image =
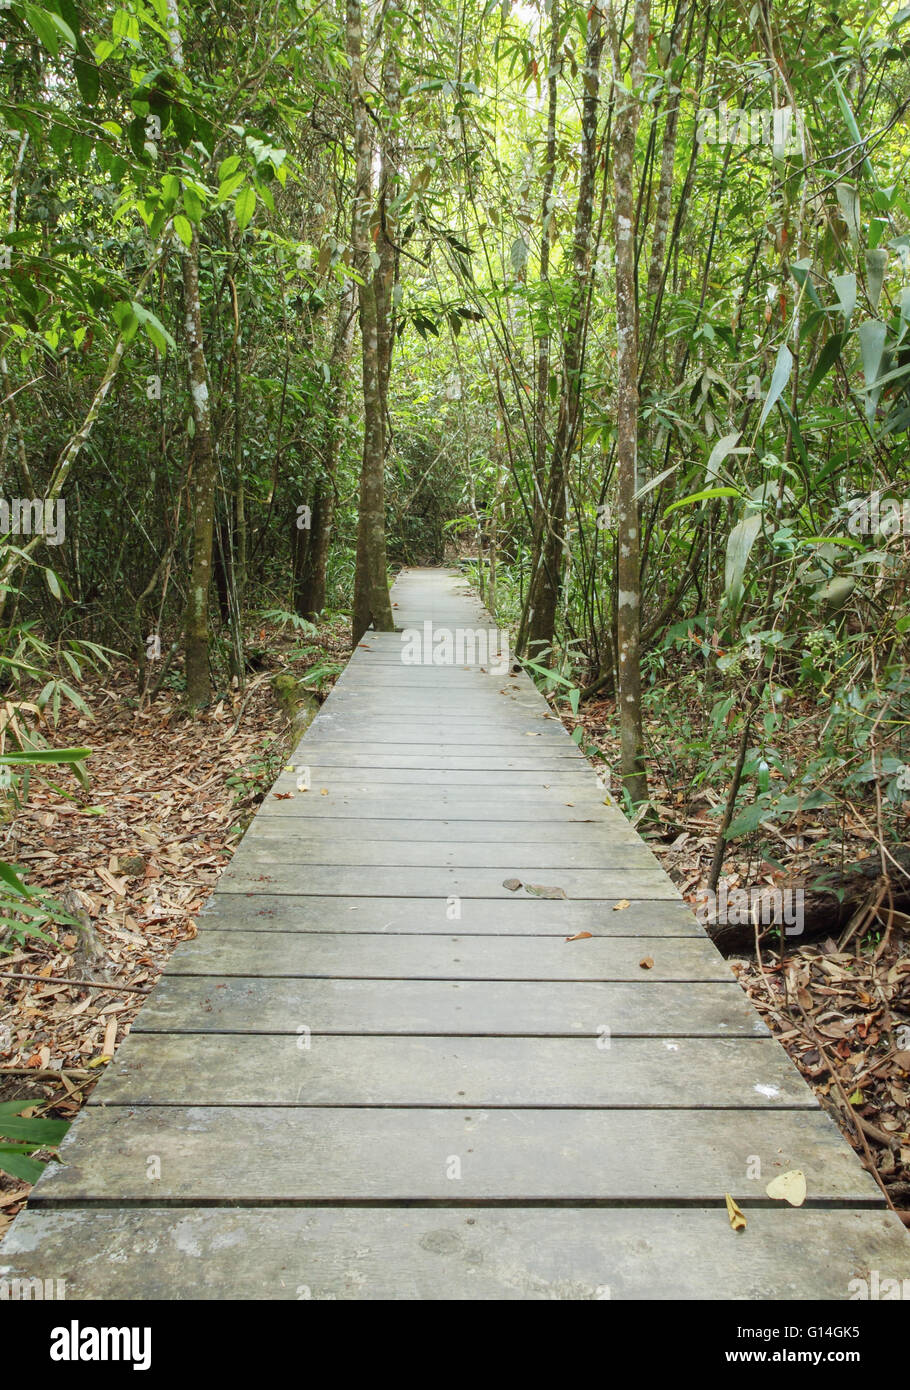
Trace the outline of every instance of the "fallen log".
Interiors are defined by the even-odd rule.
[[[754,952],[756,937],[755,920],[759,922],[759,942],[778,948],[783,931],[785,941],[795,946],[822,936],[838,937],[864,909],[885,924],[889,909],[910,916],[910,846],[890,848],[888,883],[883,880],[881,855],[870,856],[847,866],[839,875],[827,870],[815,878],[796,880],[785,888],[758,887],[744,890],[749,902],[729,910],[732,894],[715,915],[698,914],[715,945],[725,955]],[[774,910],[774,900],[783,897],[786,910],[787,894],[798,895],[799,912]],[[889,883],[891,891],[890,901],[886,892]]]

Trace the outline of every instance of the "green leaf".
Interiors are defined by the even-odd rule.
[[[721,437],[714,446],[709,456],[706,466],[706,482],[711,483],[714,478],[718,476],[720,466],[737,445],[740,437],[740,431]]]
[[[204,213],[202,200],[197,191],[188,185],[184,185],[183,194],[183,204],[185,213],[191,222],[198,225],[202,220]]]
[[[763,407],[758,426],[761,429],[774,405],[780,397],[787,384],[792,370],[793,362],[792,354],[786,344],[782,344],[778,353],[769,391]]]
[[[675,464],[662,471],[653,478],[649,480],[637,489],[632,500],[638,501],[646,495],[658,487],[679,468],[679,464]]]
[[[18,895],[28,898],[33,896],[33,891],[29,889],[8,863],[0,860],[0,880]]]
[[[92,750],[84,747],[72,747],[67,749],[44,748],[30,749],[0,754],[0,765],[18,765],[22,764],[35,765],[73,763],[82,761],[91,755]]]
[[[860,239],[860,210],[858,193],[852,185],[841,182],[836,185],[836,195],[852,244],[858,247]]]
[[[724,497],[742,497],[740,491],[732,487],[712,487],[689,495],[673,503],[665,509],[664,516],[681,507],[710,499]]]
[[[842,87],[836,76],[832,76],[833,83],[845,124],[852,140],[857,145],[862,145],[863,141],[859,128]],[[872,183],[876,182],[872,166],[868,158],[864,154],[863,163],[864,171]]]
[[[526,266],[528,259],[528,245],[524,238],[520,236],[513,241],[509,255],[510,261],[513,271],[517,274],[521,272]]]
[[[176,350],[176,344],[173,338],[165,328],[155,314],[136,301],[132,301],[132,308],[138,322],[142,324],[152,342],[161,353],[165,354],[168,348]]]
[[[139,321],[130,303],[126,301],[120,301],[112,307],[112,315],[123,337],[125,342],[129,343],[135,335],[139,326]]]
[[[100,75],[95,64],[81,57],[76,57],[73,61],[74,70],[79,91],[84,102],[89,106],[94,106],[97,102],[100,91]]]
[[[823,307],[816,291],[811,275],[812,263],[811,258],[806,257],[790,265],[790,269],[800,288],[804,288],[813,304],[819,309]]]
[[[772,814],[766,806],[756,803],[749,806],[734,820],[725,833],[724,838],[728,841],[756,830],[764,819],[771,818]]]
[[[241,232],[245,230],[251,219],[255,209],[256,199],[255,191],[250,185],[246,185],[238,194],[234,203],[234,213],[237,224]]]
[[[76,37],[69,25],[58,15],[47,10],[30,4],[26,4],[22,6],[25,19],[44,46],[54,56],[58,56],[61,37],[75,51],[77,44]]]
[[[219,202],[224,202],[242,185],[246,177],[246,173],[242,171],[226,178],[219,186],[218,199]]]
[[[848,324],[855,309],[857,289],[855,274],[851,272],[846,274],[831,277],[831,283],[836,292],[841,309]]]
[[[24,1154],[11,1151],[0,1143],[0,1170],[15,1178],[33,1184],[41,1177],[45,1164]]]
[[[882,248],[866,250],[866,274],[868,294],[873,308],[877,312],[881,296],[888,257],[887,249]]]
[[[808,382],[803,399],[804,404],[810,399],[816,388],[827,373],[840,356],[846,338],[846,334],[833,334],[824,345]]]
[[[5,1116],[0,1119],[0,1131],[4,1139],[24,1141],[38,1147],[53,1146],[59,1143],[65,1135],[69,1127],[69,1122],[38,1117],[20,1118]],[[25,1102],[17,1100],[12,1103],[20,1112],[31,1104],[43,1104],[44,1102]]]
[[[874,417],[875,411],[881,390],[881,386],[874,386],[881,373],[881,367],[887,335],[887,329],[884,323],[875,319],[866,319],[857,329],[860,346],[863,370],[866,386],[866,416],[871,421]]]
[[[738,609],[741,601],[745,570],[751,550],[761,530],[762,519],[761,514],[756,512],[744,518],[731,531],[728,539],[725,563],[725,596],[734,612]]]
[[[192,246],[193,232],[193,228],[191,223],[187,217],[182,214],[176,214],[173,220],[174,230],[184,245],[188,248]]]

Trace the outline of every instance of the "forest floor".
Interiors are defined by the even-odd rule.
[[[894,912],[889,931],[884,908],[840,950],[841,930],[797,945],[795,937],[786,942],[783,961],[776,944],[730,958],[731,967],[757,1009],[866,1166],[875,1176],[908,1227],[910,1218],[910,918]],[[717,890],[755,889],[807,882],[822,871],[833,871],[876,854],[877,840],[870,823],[859,815],[850,823],[833,825],[830,811],[804,813],[797,829],[776,830],[772,862],[755,852],[755,835],[731,843]],[[651,819],[638,827],[685,898],[696,912],[709,875],[717,834],[718,814],[726,789],[674,787],[672,779],[652,788]],[[619,739],[613,702],[606,700],[581,706],[586,748],[597,747],[601,756],[591,758],[600,773],[619,768]],[[666,724],[645,730],[650,749],[665,766],[682,766],[686,757],[664,757],[675,736]],[[564,713],[564,725],[571,731],[579,720]],[[799,739],[806,740],[806,725],[800,725]]]
[[[0,959],[0,1101],[21,1098],[40,1102],[32,1113],[71,1120],[84,1103],[178,943],[196,935],[196,918],[259,804],[291,752],[291,727],[269,678],[290,670],[302,683],[316,667],[340,670],[350,654],[346,622],[320,628],[300,659],[292,639],[273,627],[258,632],[260,654],[245,696],[227,696],[192,719],[180,714],[178,691],[163,691],[150,708],[136,709],[135,665],[122,662],[81,688],[94,720],[68,706],[51,738],[56,746],[91,746],[89,791],[69,801],[35,777],[26,803],[4,827],[0,857],[22,868],[30,887],[45,889],[58,898],[72,891],[100,953],[92,960],[71,927],[46,927],[47,942],[31,935]],[[27,1196],[30,1187],[0,1172],[0,1238]],[[105,988],[79,989],[66,978],[104,981]]]
[[[21,866],[31,884],[56,894],[75,889],[101,955],[90,962],[71,928],[49,927],[47,942],[31,937],[0,959],[0,1099],[35,1098],[38,1113],[71,1120],[84,1103],[178,942],[196,935],[196,918],[256,808],[290,753],[291,731],[268,677],[282,671],[339,670],[349,654],[344,625],[321,627],[304,652],[275,630],[260,632],[260,671],[249,684],[247,700],[227,697],[193,719],[181,716],[177,691],[164,691],[150,709],[136,709],[134,667],[120,664],[83,688],[95,722],[71,710],[62,717],[53,742],[92,745],[90,792],[70,802],[35,779],[27,804],[6,825],[2,857]],[[885,933],[876,923],[841,950],[834,936],[789,947],[782,963],[773,949],[730,961],[740,983],[854,1148],[910,1225],[910,1051],[901,1045],[910,1015],[910,942],[905,923]],[[716,834],[719,793],[702,788],[698,801],[672,785],[655,790],[655,819],[640,828],[692,907],[707,878]],[[733,845],[723,879],[728,888],[774,882],[819,867],[818,843],[831,830],[821,811],[776,846],[773,865]],[[586,741],[601,750],[594,762],[601,772],[619,764],[613,705],[601,700],[582,707]],[[0,1173],[0,1236],[28,1196],[29,1186]],[[849,833],[846,855],[858,859],[875,849],[872,831],[858,823]],[[84,990],[65,981],[89,976],[107,987]],[[672,736],[666,728],[649,730],[657,748]]]

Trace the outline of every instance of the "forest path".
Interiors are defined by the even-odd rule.
[[[196,940],[181,945],[115,1059],[0,1250],[0,1275],[65,1279],[68,1298],[847,1298],[851,1278],[910,1277],[910,1245],[902,1226],[751,1005],[651,853],[618,810],[605,804],[595,776],[529,679],[471,659],[448,665],[404,664],[402,634],[367,634],[294,756],[311,790],[297,790],[298,771],[282,773],[220,882]],[[401,628],[491,631],[492,622],[457,572],[410,569],[393,587]],[[765,1197],[765,1183],[791,1167],[807,1174],[809,1200],[798,1210]],[[732,1232],[723,1195],[730,1192],[745,1210],[748,1228]],[[524,885],[565,892],[567,900],[526,891]]]

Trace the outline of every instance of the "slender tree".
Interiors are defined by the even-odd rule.
[[[359,314],[361,334],[364,424],[352,631],[356,643],[371,624],[382,632],[395,630],[387,577],[388,567],[385,524],[384,479],[386,446],[385,385],[387,379],[385,361],[387,324],[383,316],[386,307],[374,269],[381,270],[384,259],[371,238],[371,214],[374,206],[372,116],[367,104],[363,51],[363,18],[360,0],[347,0],[347,48],[350,67],[350,99],[353,113],[355,160],[355,183],[352,216],[353,263],[359,279]],[[386,237],[381,219],[376,223],[377,239]]]
[[[639,506],[637,501],[639,408],[638,383],[638,320],[636,270],[636,237],[635,142],[640,119],[640,89],[644,74],[649,34],[650,0],[635,0],[629,87],[622,81],[621,55],[622,23],[615,0],[610,0],[609,14],[614,104],[613,133],[614,234],[616,251],[616,300],[617,358],[616,423],[618,490],[617,542],[617,621],[618,689],[623,787],[634,804],[647,799],[647,782],[643,750],[640,659],[641,600]]]

